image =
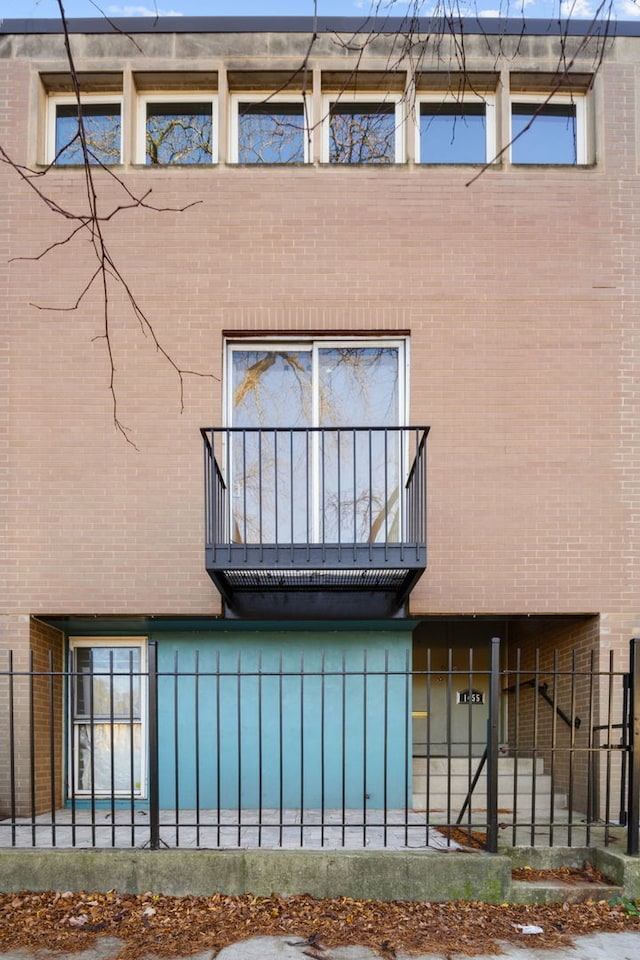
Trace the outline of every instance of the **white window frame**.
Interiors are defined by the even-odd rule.
[[[277,113],[277,103],[290,103],[303,104],[303,113],[304,163],[309,163],[311,159],[311,133],[313,126],[311,109],[312,99],[310,95],[301,92],[296,94],[279,94],[272,96],[264,92],[252,92],[248,93],[235,93],[230,96],[229,151],[229,162],[238,163],[239,113],[240,103],[255,103],[269,105],[274,104],[274,113]],[[276,162],[266,165],[281,166],[290,166],[287,162],[280,163]],[[251,164],[251,166],[260,166],[260,164]]]
[[[397,164],[404,163],[406,159],[405,139],[406,123],[405,98],[403,94],[377,93],[373,91],[368,93],[356,93],[347,92],[328,94],[323,95],[322,142],[321,158],[323,163],[330,163],[330,129],[331,107],[336,104],[386,104],[393,103],[395,108],[395,126],[394,135],[395,155],[393,163]],[[353,166],[376,166],[381,165],[376,163],[351,164]],[[350,164],[332,163],[335,167],[350,166]]]
[[[46,163],[53,163],[56,156],[57,106],[77,105],[77,97],[73,95],[53,95],[48,97],[46,127]],[[123,164],[124,116],[124,98],[122,94],[107,95],[81,94],[80,101],[82,105],[112,105],[116,104],[120,106],[120,156],[117,163]],[[74,164],[66,164],[62,163],[58,166],[77,166]]]
[[[480,104],[485,106],[485,160],[477,162],[490,163],[495,162],[497,152],[496,127],[496,99],[494,93],[483,96],[470,93],[459,95],[452,93],[447,93],[443,95],[435,93],[425,93],[416,95],[415,124],[415,153],[416,163],[421,163],[421,126],[420,121],[422,104]],[[429,164],[427,160],[427,165],[455,166],[467,164],[454,162],[450,163]]]
[[[70,688],[76,679],[75,666],[75,650],[82,648],[113,647],[138,647],[140,651],[140,781],[138,789],[134,789],[133,795],[136,800],[146,799],[148,795],[148,767],[147,746],[148,724],[148,704],[146,676],[148,669],[148,640],[147,636],[115,637],[100,637],[74,636],[69,638],[69,650],[71,655],[72,673],[69,679]],[[68,799],[84,800],[93,797],[100,799],[107,799],[132,796],[129,791],[101,791],[88,789],[84,790],[78,789],[79,779],[79,750],[76,738],[76,729],[82,721],[74,716],[72,712],[73,697],[69,688],[66,714],[68,725],[68,761],[70,765],[73,759],[74,768],[68,777]]]
[[[529,94],[525,93],[511,94],[509,101],[509,159],[512,164],[519,167],[527,166],[527,162],[513,162],[513,114],[512,105],[517,104],[550,105],[548,106],[570,105],[575,107],[576,127],[576,164],[569,164],[558,162],[558,166],[576,166],[588,163],[587,96],[579,93],[571,95],[563,94],[555,94],[551,96],[547,94]],[[550,163],[549,167],[555,165]],[[534,160],[532,165],[536,165]]]
[[[145,166],[153,166],[146,163],[146,139],[147,105],[155,103],[207,103],[211,105],[212,125],[211,163],[218,163],[218,98],[217,94],[184,91],[179,93],[173,92],[168,93],[156,92],[149,94],[138,94],[136,105],[136,127],[135,162]],[[165,168],[184,167],[189,167],[194,165],[187,163],[185,164],[165,164],[157,165]]]

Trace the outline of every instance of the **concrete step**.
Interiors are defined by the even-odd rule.
[[[524,793],[532,794],[535,788],[536,795],[548,795],[551,791],[551,778],[540,774],[535,779],[529,776],[507,777],[499,777],[498,784],[499,795],[511,796]],[[473,782],[472,778],[457,776],[448,777],[413,773],[413,790],[418,791],[426,791],[428,784],[431,791],[446,792],[449,781],[451,793],[458,794],[466,794]],[[486,793],[487,785],[487,778],[482,775],[475,784],[474,793]]]
[[[530,798],[521,798],[515,808],[511,802],[498,802],[498,817],[507,819],[515,816],[517,821],[524,823],[530,823],[532,816],[532,810]],[[451,807],[447,807],[447,798],[430,798],[429,798],[428,812],[432,814],[448,814],[455,819],[463,808],[464,799],[451,798]],[[535,813],[537,820],[547,820],[553,811],[553,821],[562,822],[565,813],[561,807],[555,805],[552,812],[549,806],[536,804]],[[487,813],[487,804],[483,798],[474,798],[471,805],[471,814],[478,814],[484,819]],[[419,812],[427,810],[426,799],[424,795],[412,794],[412,809]],[[465,812],[466,817],[469,808]]]
[[[413,757],[412,801],[414,809],[426,809],[428,788],[428,806],[430,811],[449,810],[456,815],[462,809],[481,758],[453,757]],[[543,759],[500,757],[498,768],[498,808],[524,820],[531,818],[533,802],[537,812],[550,809],[561,810],[566,804],[566,795],[556,792],[552,796],[552,782],[550,776],[544,774]],[[471,811],[481,813],[487,809],[487,779],[485,766],[477,780],[471,800]]]
[[[472,778],[481,763],[481,757],[474,757],[470,760],[466,757],[436,757],[414,756],[412,765],[414,774],[426,774],[427,769],[431,775],[458,775],[468,777],[470,769]],[[544,764],[542,759],[505,757],[500,757],[498,763],[499,775],[514,776],[517,764],[518,775],[532,775],[535,767],[536,776],[544,774]],[[486,771],[486,763],[482,771]]]
[[[589,900],[599,901],[604,900],[612,901],[624,895],[624,888],[619,886],[590,883],[555,881],[520,881],[512,880],[510,902],[524,904],[540,904],[560,902],[578,903]]]
[[[514,799],[513,795],[498,795],[498,808],[504,810],[512,810],[516,809],[520,812],[530,814],[533,808],[538,816],[544,816],[546,811],[552,810],[561,811],[566,809],[566,795],[535,795],[520,793]],[[428,804],[429,809],[445,809],[450,805],[452,809],[460,810],[467,799],[467,793],[461,793],[448,795],[443,791],[430,791],[427,797],[427,792],[413,789],[412,794],[412,806],[417,809],[426,809]],[[471,798],[472,808],[483,809],[488,809],[486,793],[474,793]]]
[[[429,809],[445,809],[450,802],[452,808],[460,809],[465,802],[467,795],[458,794],[448,797],[443,793],[430,793],[428,797],[424,792],[412,791],[412,800],[414,808],[425,809],[428,801]],[[533,810],[533,797],[525,795],[519,795],[514,802],[514,797],[498,797],[498,809],[512,810],[516,807],[523,812]],[[535,797],[535,811],[540,816],[551,809],[559,811],[566,809],[565,797],[555,797],[552,804],[550,797]],[[474,794],[470,800],[474,808],[487,809],[487,800],[485,794]]]

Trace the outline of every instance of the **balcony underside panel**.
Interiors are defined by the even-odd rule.
[[[206,565],[210,576],[224,597],[227,613],[245,617],[278,616],[284,618],[376,618],[403,615],[406,597],[424,570],[426,560],[424,545],[389,544],[343,545],[256,545],[232,544],[215,549],[207,548]]]

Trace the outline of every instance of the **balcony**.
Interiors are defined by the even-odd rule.
[[[426,427],[327,427],[323,428],[202,428],[205,458],[205,567],[223,597],[226,616],[282,619],[385,618],[405,615],[407,597],[426,567]]]

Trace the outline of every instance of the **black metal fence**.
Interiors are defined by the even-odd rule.
[[[233,656],[209,648],[189,655],[168,651],[150,641],[145,655],[131,650],[97,657],[73,653],[66,665],[7,657],[0,671],[0,846],[157,847],[405,848],[471,845],[495,852],[500,845],[594,846],[625,838],[628,853],[638,854],[640,732],[638,662],[640,640],[631,641],[629,669],[569,651],[503,653],[496,638],[488,651],[468,650],[463,657],[428,651],[420,670],[393,651],[308,655],[295,662],[286,653]]]

